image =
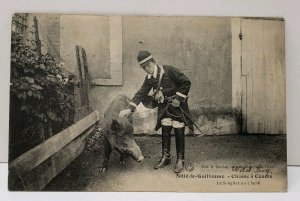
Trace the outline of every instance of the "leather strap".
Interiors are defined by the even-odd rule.
[[[159,91],[161,83],[162,77],[164,73],[163,67],[161,67],[158,65],[157,65],[160,69],[160,74],[158,84],[156,89],[156,93]]]

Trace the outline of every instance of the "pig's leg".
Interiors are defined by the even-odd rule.
[[[105,172],[107,169],[108,161],[109,161],[112,150],[111,144],[110,143],[106,137],[105,139],[104,146],[105,154],[104,159],[102,164],[102,168],[101,166],[100,171]]]
[[[123,151],[118,147],[117,146],[115,150],[119,153],[120,164],[125,164],[127,158],[127,154],[124,153],[124,149]]]

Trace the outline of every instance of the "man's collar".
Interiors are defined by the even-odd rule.
[[[158,73],[158,68],[156,64],[154,67],[154,70],[153,74],[149,74],[147,75],[148,77],[149,80],[152,76],[155,78],[156,78]]]

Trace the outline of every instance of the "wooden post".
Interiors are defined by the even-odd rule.
[[[80,80],[80,92],[81,102],[81,106],[85,106],[90,107],[90,96],[89,98],[90,93],[90,89],[91,79],[88,71],[88,67],[85,49],[79,46],[76,46],[76,50],[77,62]]]
[[[46,140],[52,137],[53,133],[52,132],[52,121],[49,117],[47,120],[47,127]],[[49,112],[51,112],[51,108],[50,107]]]
[[[33,21],[34,20],[35,36],[36,43],[37,47],[38,56],[41,57],[41,42],[39,38],[38,22],[37,18],[36,17],[35,15],[34,17]]]
[[[83,66],[83,70],[85,75],[84,84],[84,89],[85,89],[84,91],[86,92],[85,97],[86,104],[89,108],[90,106],[90,89],[91,81],[91,77],[89,73],[87,59],[85,49],[82,48],[82,54]]]

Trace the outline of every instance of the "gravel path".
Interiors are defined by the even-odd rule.
[[[99,171],[103,155],[99,152],[85,151],[77,158],[59,175],[46,187],[45,191],[186,191],[238,191],[234,183],[223,185],[217,185],[218,182],[228,181],[231,182],[244,182],[249,181],[258,183],[248,184],[244,186],[239,186],[240,191],[258,191],[285,190],[286,186],[286,141],[285,136],[279,135],[225,135],[223,136],[186,137],[186,164],[189,164],[183,174],[177,175],[173,172],[176,158],[175,149],[175,140],[172,136],[171,152],[172,156],[172,164],[160,170],[154,170],[153,165],[159,160],[161,149],[160,136],[148,136],[136,137],[137,142],[141,148],[145,158],[144,162],[138,163],[129,158],[125,164],[119,164],[118,153],[113,153],[106,174]],[[236,179],[234,175],[249,175],[248,173],[232,172],[232,165],[251,166],[254,173],[255,166],[263,165],[267,165],[271,172],[272,178],[249,179],[241,178]],[[226,179],[206,178],[217,175],[224,175]]]

